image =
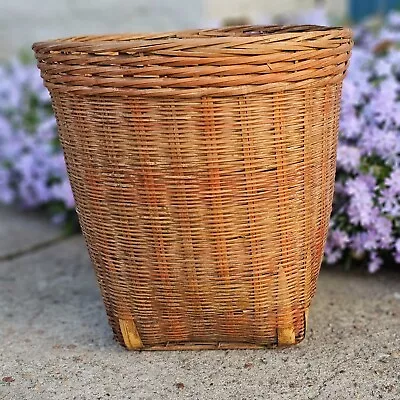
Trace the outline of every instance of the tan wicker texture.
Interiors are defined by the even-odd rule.
[[[309,26],[275,27],[245,27],[216,30],[188,31],[165,34],[78,37],[35,44],[34,48],[44,80],[51,94],[82,228],[97,275],[111,325],[118,340],[129,349],[249,348],[296,343],[304,337],[307,311],[314,294],[325,242],[332,201],[341,88],[352,45],[351,32],[346,29]]]

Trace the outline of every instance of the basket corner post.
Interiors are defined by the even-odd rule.
[[[128,350],[140,350],[144,348],[143,344],[137,329],[135,323],[132,319],[119,319],[119,325],[123,338],[124,344]]]
[[[296,335],[296,329],[294,325],[282,327],[277,328],[277,345],[280,347],[284,347],[294,345],[302,342],[306,335],[308,329],[309,313],[309,308],[304,310],[303,319],[303,327],[299,331],[300,336]]]
[[[296,344],[295,330],[294,327],[286,327],[284,328],[278,328],[277,330],[278,342],[278,346],[287,346]]]

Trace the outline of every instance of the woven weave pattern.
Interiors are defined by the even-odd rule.
[[[304,337],[307,311],[314,294],[325,242],[332,201],[341,87],[351,48],[351,32],[338,28],[296,27],[241,27],[235,29],[184,32],[162,35],[137,36],[79,37],[34,45],[40,69],[51,94],[82,228],[97,275],[111,325],[118,340],[129,348],[234,348],[296,343]]]

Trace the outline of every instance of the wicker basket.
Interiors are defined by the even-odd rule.
[[[226,29],[143,35],[84,36],[39,43],[33,45],[43,78],[51,94],[81,225],[96,272],[111,325],[117,339],[129,349],[253,348],[297,343],[305,336],[307,310],[314,293],[326,238],[333,193],[341,86],[346,70],[352,45],[351,33],[348,29],[311,26],[267,27],[242,26]]]

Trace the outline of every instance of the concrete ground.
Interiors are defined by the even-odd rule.
[[[240,400],[263,399],[387,399],[400,400],[400,273],[384,272],[374,277],[354,272],[342,272],[338,269],[324,269],[320,277],[317,295],[311,311],[308,338],[297,347],[279,350],[175,352],[127,352],[114,342],[106,320],[101,299],[82,239],[79,235],[64,239],[58,230],[34,215],[24,214],[0,207],[0,400],[97,399],[137,400],[178,399],[236,399]]]

